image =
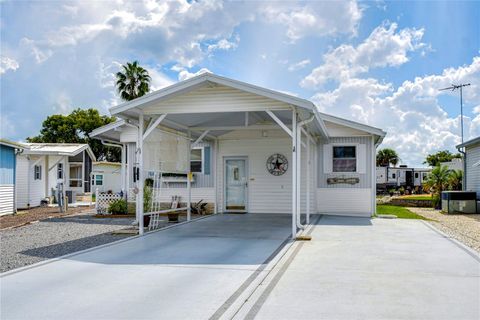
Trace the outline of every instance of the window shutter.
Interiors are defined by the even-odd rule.
[[[205,175],[209,175],[211,170],[210,169],[210,164],[211,150],[210,146],[205,146],[204,149],[204,173]]]
[[[357,147],[357,173],[364,174],[366,173],[367,157],[366,149],[366,145],[364,144],[359,144]]]
[[[333,169],[333,148],[331,144],[325,144],[323,147],[323,167],[324,173],[332,173]]]

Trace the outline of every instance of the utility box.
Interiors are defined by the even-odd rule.
[[[476,214],[477,210],[476,192],[460,191],[443,191],[441,198],[442,212],[449,214]]]

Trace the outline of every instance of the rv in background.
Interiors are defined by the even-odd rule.
[[[427,180],[427,177],[431,170],[430,168],[410,168],[405,165],[401,165],[398,167],[376,167],[376,173],[377,193],[385,193],[391,189],[398,189],[402,187],[406,188],[404,189],[421,191],[423,186],[423,181]]]

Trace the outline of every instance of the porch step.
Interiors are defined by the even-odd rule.
[[[77,203],[78,202],[91,202],[92,198],[91,194],[84,194],[80,195],[76,195],[75,199]]]

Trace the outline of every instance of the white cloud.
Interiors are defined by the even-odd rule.
[[[223,50],[227,51],[230,50],[235,49],[239,46],[240,38],[237,34],[232,42],[226,39],[222,39],[213,44],[208,45],[207,49],[208,53],[216,50]]]
[[[437,90],[453,83],[468,82],[472,85],[464,90],[465,105],[477,106],[474,110],[474,119],[464,115],[465,135],[466,139],[480,135],[480,56],[474,58],[471,64],[455,68],[447,68],[440,74],[418,77],[411,81],[406,81],[394,91],[391,83],[381,83],[374,79],[346,79],[334,90],[328,92],[318,93],[312,98],[322,111],[365,123],[384,129],[388,133],[381,147],[391,147],[397,150],[402,159],[408,159],[410,165],[421,165],[425,158],[426,154],[445,149],[453,151],[456,144],[460,143],[460,116],[451,116],[446,112],[447,106],[443,105],[439,99],[441,95],[453,95],[458,99],[458,92],[447,92]],[[455,103],[453,114],[459,114],[459,108]],[[450,104],[447,109],[451,111]]]
[[[362,16],[362,11],[359,7],[356,1],[343,1],[339,2],[327,1],[307,3],[306,5],[292,5],[292,3],[281,3],[267,4],[261,10],[267,21],[283,25],[287,28],[286,35],[292,42],[306,36],[319,36],[343,34],[350,34],[355,35],[357,30],[358,24]]]
[[[302,87],[316,88],[322,85],[329,80],[343,81],[367,72],[372,68],[387,67],[393,67],[401,65],[405,63],[409,60],[408,53],[416,50],[425,46],[421,41],[424,33],[424,29],[415,29],[407,28],[397,31],[397,24],[393,23],[388,26],[382,25],[373,30],[369,37],[356,47],[349,45],[343,44],[323,55],[324,63],[312,71],[301,83]]]
[[[178,80],[181,81],[186,80],[188,79],[204,73],[211,73],[211,71],[206,68],[201,68],[200,70],[194,73],[188,72],[190,71],[184,70],[180,71],[178,75]]]
[[[1,56],[0,59],[0,75],[5,73],[9,70],[16,71],[19,67],[19,63],[15,60],[11,58],[3,56]]]
[[[296,71],[304,68],[312,62],[308,59],[306,59],[301,61],[300,61],[296,63],[290,65],[288,68],[289,71]]]

